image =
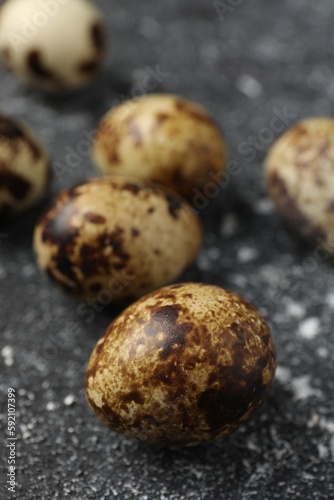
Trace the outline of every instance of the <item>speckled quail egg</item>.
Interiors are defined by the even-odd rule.
[[[69,91],[83,86],[89,83],[96,74],[104,58],[105,52],[105,31],[101,15],[94,3],[89,0],[11,0],[5,2],[0,9],[0,55],[2,60],[8,68],[25,82],[45,91]]]
[[[103,178],[93,179],[76,187],[61,192],[42,216],[36,226],[34,237],[34,247],[39,266],[52,280],[66,291],[82,296],[94,298],[103,303],[109,298],[109,303],[117,302],[141,295],[173,281],[194,261],[201,242],[202,234],[199,219],[189,205],[174,193],[150,183],[107,176]]]
[[[42,198],[46,191],[49,183],[51,170],[49,164],[49,159],[48,155],[39,141],[35,136],[26,126],[7,116],[0,114],[0,215],[8,215],[25,210],[34,204]]]
[[[218,183],[225,167],[227,151],[225,141],[218,127],[202,106],[178,96],[166,94],[152,94],[124,102],[107,113],[101,122],[94,141],[92,151],[93,160],[99,170],[105,174],[129,175],[158,182],[175,190],[190,200],[209,183]]]
[[[126,436],[159,445],[197,445],[224,437],[248,420],[261,406],[270,387],[275,372],[275,348],[269,328],[259,313],[239,296],[216,286],[194,283],[183,283],[169,286],[156,291],[134,303],[118,316],[98,342],[89,360],[86,377],[86,394],[89,405],[104,424]]]
[[[324,246],[329,253],[334,254],[334,119],[318,117],[305,119],[293,126],[278,139],[269,152],[265,166],[267,184],[269,192],[282,216],[302,234],[314,242]]]

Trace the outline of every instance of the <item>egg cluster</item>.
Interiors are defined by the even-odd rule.
[[[102,118],[93,141],[92,160],[103,176],[62,191],[53,199],[36,224],[33,244],[38,266],[59,289],[78,297],[112,294],[112,303],[135,301],[120,314],[97,343],[88,363],[86,379],[86,396],[90,406],[103,423],[124,435],[158,445],[196,445],[224,437],[250,418],[262,404],[270,388],[276,365],[273,339],[268,326],[259,313],[238,295],[218,287],[199,283],[173,284],[196,259],[203,237],[200,219],[190,203],[193,193],[202,190],[224,172],[227,160],[227,147],[222,131],[203,107],[180,96],[168,94],[152,94],[129,100],[111,110]],[[0,57],[9,70],[23,81],[47,92],[68,92],[87,85],[97,74],[106,56],[106,32],[100,11],[88,0],[66,0],[45,4],[37,0],[9,0],[0,6]],[[334,200],[332,189],[334,174],[334,119],[315,118],[302,121],[282,135],[268,154],[265,169],[268,190],[281,214],[305,236],[319,243],[334,255]],[[0,114],[0,212],[3,217],[24,210],[44,198],[50,179],[49,157],[37,138],[26,126]],[[120,285],[119,274],[126,277]]]

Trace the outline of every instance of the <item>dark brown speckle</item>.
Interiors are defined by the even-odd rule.
[[[91,223],[99,225],[99,224],[103,224],[106,222],[106,218],[102,216],[91,212],[86,212],[88,213],[84,214],[84,219]]]
[[[43,79],[47,79],[51,80],[54,79],[54,76],[50,70],[45,67],[42,61],[41,52],[40,54],[39,50],[35,49],[35,50],[30,51],[27,56],[27,64],[28,68],[34,76]]]
[[[5,189],[15,198],[18,200],[23,200],[28,194],[32,186],[28,181],[24,179],[20,176],[14,173],[7,170],[2,169],[0,163],[0,188]]]
[[[91,31],[91,38],[92,36],[93,43],[97,51],[100,52],[104,51],[105,47],[106,41],[105,31],[103,26],[102,23],[97,22],[92,26]]]
[[[83,62],[78,66],[78,70],[79,72],[84,74],[88,73],[88,74],[97,72],[98,68],[99,70],[100,62],[94,59],[95,60],[91,60]]]
[[[132,228],[131,231],[132,236],[135,238],[136,238],[140,235],[140,231],[138,229],[134,228]]]
[[[166,194],[166,198],[168,202],[168,210],[171,216],[176,219],[178,218],[178,213],[179,211],[182,207],[183,203],[179,200],[170,194]]]
[[[216,126],[215,122],[213,120],[210,116],[198,109],[190,103],[182,99],[175,99],[175,107],[177,111],[179,111],[183,112],[191,117],[191,118],[208,125],[212,126],[212,125]]]
[[[9,141],[10,145],[17,154],[19,150],[19,145],[23,144],[27,144],[30,149],[33,156],[36,161],[41,155],[40,149],[33,139],[27,134],[21,126],[12,119],[10,119],[3,115],[0,115],[0,141],[3,140]]]

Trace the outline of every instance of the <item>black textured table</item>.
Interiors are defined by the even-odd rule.
[[[219,191],[195,202],[206,227],[205,244],[196,264],[181,279],[218,284],[238,292],[258,307],[271,325],[278,349],[278,370],[269,399],[259,414],[248,424],[222,442],[193,449],[161,450],[122,438],[100,424],[85,402],[83,384],[86,363],[94,345],[115,314],[104,309],[89,323],[79,314],[78,303],[53,288],[36,268],[31,247],[32,229],[41,207],[0,226],[1,432],[1,498],[15,498],[6,488],[7,461],[6,434],[8,387],[16,389],[16,463],[17,499],[131,499],[152,500],[323,499],[334,498],[334,454],[333,367],[334,267],[331,261],[320,259],[315,250],[287,229],[276,214],[264,190],[262,165],[266,150],[280,130],[304,115],[332,114],[334,97],[333,34],[334,3],[330,0],[316,2],[309,0],[202,2],[198,0],[100,2],[112,36],[112,55],[106,71],[91,88],[68,98],[48,98],[21,85],[0,69],[0,109],[29,123],[51,151],[54,162],[53,193],[94,175],[86,144],[104,111],[117,102],[148,91],[164,91],[182,94],[207,106],[226,133],[233,167]]]

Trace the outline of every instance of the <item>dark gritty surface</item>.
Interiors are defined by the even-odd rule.
[[[9,75],[0,69],[0,110],[28,122],[48,147],[54,159],[53,193],[95,174],[88,157],[88,141],[101,116],[115,102],[147,90],[177,92],[206,105],[227,134],[232,163],[226,188],[208,192],[210,200],[193,199],[206,227],[206,241],[196,266],[182,278],[220,284],[239,293],[258,307],[271,324],[278,352],[279,366],[271,394],[261,413],[234,435],[218,443],[194,449],[165,450],[153,448],[124,439],[103,427],[86,406],[83,385],[85,366],[94,345],[114,315],[105,309],[84,315],[76,302],[54,289],[36,269],[31,248],[32,227],[41,207],[18,219],[0,225],[1,355],[1,427],[3,436],[1,458],[2,485],[1,498],[13,498],[5,489],[6,460],[5,433],[8,386],[17,389],[17,498],[24,499],[168,499],[332,499],[334,489],[333,470],[334,453],[333,376],[334,343],[332,335],[334,308],[334,264],[291,233],[276,215],[266,197],[262,179],[262,160],[277,130],[306,115],[333,113],[334,80],[332,24],[334,5],[331,0],[316,3],[309,0],[239,2],[239,7],[230,7],[221,20],[212,2],[189,1],[124,2],[99,1],[112,34],[113,58],[107,69],[92,88],[67,98],[48,98],[19,84]],[[272,117],[284,115],[280,122]]]

